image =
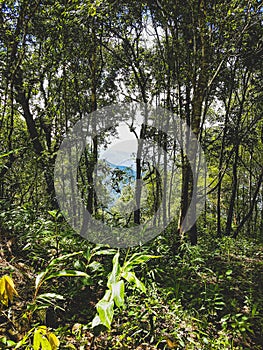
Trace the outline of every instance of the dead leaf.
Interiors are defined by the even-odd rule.
[[[0,301],[6,306],[8,306],[8,302],[10,299],[11,303],[13,301],[13,297],[14,295],[18,296],[18,294],[15,288],[13,280],[7,275],[4,275],[0,280]]]

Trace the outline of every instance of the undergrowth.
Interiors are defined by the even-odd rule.
[[[93,245],[73,233],[63,221],[59,213],[50,211],[45,218],[35,216],[26,208],[16,209],[1,215],[1,261],[0,276],[9,276],[12,280],[18,295],[14,294],[14,298],[1,306],[0,327],[0,348],[5,349],[10,348],[33,349],[35,333],[47,339],[57,339],[50,349],[169,349],[262,349],[263,343],[263,244],[246,237],[238,237],[235,241],[230,237],[216,238],[212,235],[200,235],[198,246],[193,247],[184,242],[175,252],[171,248],[169,240],[164,234],[146,245],[119,251],[103,246]],[[100,322],[94,323],[94,318],[100,316]],[[133,261],[133,267],[129,269],[129,261]]]

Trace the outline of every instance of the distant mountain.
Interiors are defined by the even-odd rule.
[[[103,177],[102,183],[104,187],[107,191],[111,198],[108,201],[107,206],[110,208],[121,195],[122,190],[125,186],[129,185],[134,186],[134,182],[136,178],[136,172],[133,168],[126,165],[116,164],[110,162],[105,159],[100,159],[100,163],[103,169],[101,173],[99,172]],[[119,170],[125,173],[123,174],[114,174],[114,170]],[[130,159],[130,165],[132,162]],[[103,168],[103,162],[105,166]]]
[[[114,169],[118,169],[123,171],[127,173],[127,175],[128,175],[135,179],[136,175],[136,171],[134,170],[135,166],[135,165],[130,159],[130,164],[132,165],[127,165],[129,164],[125,161],[126,164],[125,165],[115,164],[112,163],[106,160],[105,159],[106,164],[111,168]]]

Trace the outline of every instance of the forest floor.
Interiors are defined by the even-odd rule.
[[[96,304],[105,293],[107,270],[98,274],[93,283],[83,284],[76,282],[76,279],[63,277],[50,283],[46,282],[42,290],[51,297],[53,292],[55,299],[47,305],[43,300],[33,303],[37,275],[39,271],[37,260],[30,257],[36,247],[32,247],[28,258],[20,250],[14,249],[9,241],[1,242],[0,263],[0,276],[7,275],[12,277],[18,296],[14,295],[13,301],[1,306],[0,325],[0,349],[15,349],[20,340],[20,349],[33,349],[32,341],[34,329],[45,324],[60,343],[60,349],[131,349],[135,350],[160,349],[246,349],[261,350],[263,346],[263,244],[248,239],[240,238],[234,241],[230,237],[219,240],[201,240],[197,247],[183,246],[176,256],[170,253],[162,254],[160,258],[151,260],[138,269],[137,274],[145,284],[147,292],[142,293],[127,285],[125,292],[125,305],[121,308],[116,308],[110,331],[102,327],[91,328],[91,322],[96,312]],[[112,262],[107,258],[97,257],[95,261],[108,265]],[[147,249],[154,253],[155,244],[151,243]],[[163,250],[168,249],[160,237],[158,243],[163,245]],[[63,295],[62,302],[56,295]],[[54,343],[50,349],[56,349]]]

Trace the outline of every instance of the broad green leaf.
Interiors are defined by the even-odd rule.
[[[111,298],[111,292],[108,288],[108,290],[106,290],[104,297],[103,296],[102,300],[107,301],[109,301]]]
[[[50,343],[49,342],[49,341],[44,335],[41,340],[41,350],[53,350]]]
[[[144,284],[137,278],[134,272],[127,271],[123,271],[121,276],[127,281],[130,283],[134,284],[136,288],[140,289],[142,292],[146,293],[146,288]]]
[[[36,278],[35,284],[35,288],[38,289],[41,283],[41,282],[44,278],[44,277],[48,272],[47,268],[46,270],[39,273]]]
[[[100,250],[95,252],[94,255],[99,255],[97,256],[102,255],[111,255],[116,254],[116,250],[114,249],[103,249],[105,250]]]
[[[113,262],[112,272],[111,273],[108,279],[107,287],[110,288],[110,285],[113,283],[117,282],[119,278],[120,273],[119,256],[119,251],[118,251],[113,258],[112,262]]]
[[[35,331],[33,338],[33,349],[35,350],[39,350],[40,348],[41,341],[42,335],[42,334],[37,331]]]
[[[43,350],[52,350],[51,346],[48,341],[46,337],[47,331],[47,327],[45,326],[39,326],[39,327],[35,329],[33,339],[33,349],[36,350],[42,349]]]
[[[38,296],[37,295],[37,299],[41,299],[39,298],[46,299],[50,299],[54,300],[52,299],[61,300],[65,300],[64,296],[61,295],[56,293],[44,293],[42,294]]]
[[[115,283],[112,283],[110,287],[111,287],[112,297],[111,297],[114,301],[117,306],[118,307],[122,307],[124,304],[124,289],[125,291],[124,281],[122,280]]]
[[[162,256],[147,255],[143,255],[139,253],[134,253],[129,260],[125,262],[125,263],[123,266],[123,270],[128,271],[129,271],[135,267],[141,264],[146,262],[151,259],[155,258],[159,258]]]
[[[92,324],[92,328],[94,328],[101,324],[101,321],[99,315],[96,315],[93,319]]]
[[[45,293],[37,296],[36,301],[38,304],[46,306],[52,305],[57,308],[63,311],[64,311],[64,309],[58,305],[57,301],[60,300],[65,300],[65,298],[61,295],[54,293]],[[39,306],[38,307],[39,309]]]
[[[87,266],[89,268],[94,272],[98,271],[99,270],[103,269],[103,268],[102,264],[96,261],[94,261]]]
[[[75,270],[62,270],[62,271],[51,273],[53,274],[48,275],[45,279],[46,280],[48,280],[52,278],[63,277],[90,277],[89,275],[84,272]]]
[[[54,266],[56,264],[61,261],[65,260],[70,257],[81,254],[84,252],[82,251],[78,251],[80,252],[76,252],[64,255],[61,256],[52,260],[49,264],[47,268]]]
[[[97,303],[96,307],[100,320],[103,325],[109,329],[111,329],[110,328],[112,322],[114,311],[114,302],[112,301],[106,302],[108,301],[102,300],[101,300]]]
[[[35,329],[33,339],[33,349],[36,350],[57,350],[58,348],[60,343],[56,336],[53,333],[49,332],[46,326],[39,326],[39,327]]]

